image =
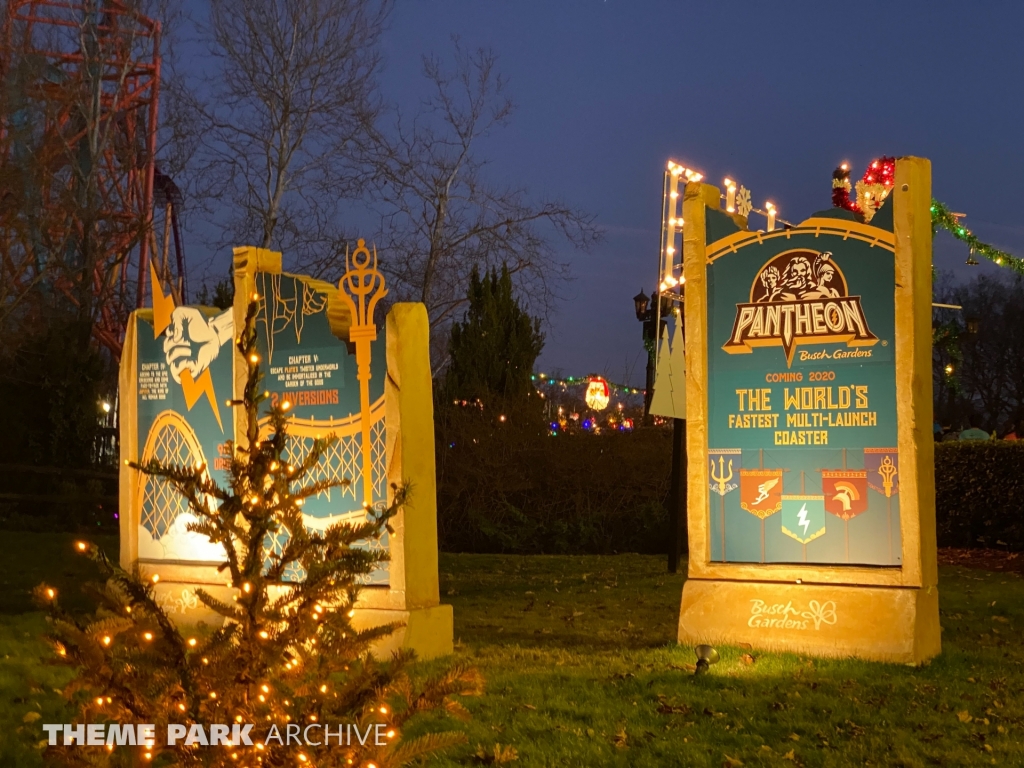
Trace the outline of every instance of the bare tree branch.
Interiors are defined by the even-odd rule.
[[[211,0],[209,25],[203,36],[214,56],[214,65],[194,93],[178,92],[183,107],[195,116],[200,132],[191,183],[209,196],[207,210],[219,232],[217,245],[253,243],[282,250],[302,263],[315,259],[332,262],[344,251],[338,204],[357,189],[352,156],[379,112],[376,77],[380,64],[379,41],[390,7],[390,0],[310,0],[284,3],[273,0]]]
[[[397,256],[383,262],[397,299],[424,301],[434,328],[445,327],[464,305],[470,273],[475,266],[482,272],[506,264],[533,313],[547,314],[569,274],[568,265],[557,257],[554,242],[561,241],[585,250],[601,237],[590,214],[556,200],[533,201],[524,188],[497,184],[487,175],[487,161],[478,155],[480,142],[508,125],[515,109],[497,67],[497,56],[488,49],[465,52],[456,37],[451,67],[432,55],[424,58],[423,71],[431,92],[410,124],[397,111],[392,125],[375,133],[370,151],[374,181],[372,203],[379,215],[378,241],[384,252]]]

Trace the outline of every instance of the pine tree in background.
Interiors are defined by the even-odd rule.
[[[453,324],[450,342],[450,364],[446,374],[445,391],[448,400],[478,402],[514,411],[534,401],[540,402],[535,393],[531,378],[534,365],[545,343],[539,320],[531,317],[516,300],[509,271],[504,264],[500,273],[493,269],[482,277],[474,266],[468,295],[469,306],[462,322]]]
[[[394,501],[387,509],[368,510],[365,523],[335,525],[316,533],[304,526],[301,509],[304,500],[349,480],[305,482],[334,437],[319,441],[299,463],[288,463],[287,401],[269,410],[269,424],[261,436],[257,418],[267,393],[261,393],[253,301],[237,346],[249,366],[243,400],[234,403],[247,411],[246,445],[233,447],[227,488],[211,480],[205,466],[190,467],[152,463],[135,469],[163,478],[185,497],[199,521],[188,528],[224,546],[225,562],[221,567],[233,597],[226,602],[199,588],[195,592],[201,603],[226,618],[222,627],[199,627],[183,635],[154,596],[158,575],[124,571],[93,545],[81,541],[75,546],[98,563],[108,580],[93,590],[101,606],[87,618],[71,616],[59,608],[56,591],[44,584],[37,588],[36,597],[50,607],[51,638],[61,661],[76,668],[76,675],[62,693],[77,708],[77,723],[155,724],[156,744],[133,746],[62,746],[49,747],[47,756],[66,765],[298,766],[397,766],[465,740],[461,732],[434,733],[402,741],[402,729],[419,712],[438,708],[460,717],[467,713],[453,696],[478,694],[482,685],[474,670],[456,666],[415,690],[406,670],[412,654],[404,653],[383,664],[367,653],[371,643],[393,632],[395,625],[358,630],[351,623],[362,580],[389,556],[358,544],[380,536],[406,497],[403,489],[394,487]],[[168,724],[184,724],[186,734],[196,724],[255,724],[249,735],[254,745],[206,746],[201,744],[164,746]],[[351,741],[339,746],[336,734],[329,746],[289,745],[284,738],[288,725],[312,726],[311,739],[322,742],[325,724],[334,735],[346,723],[372,732],[362,745],[350,730]],[[280,555],[269,552],[264,543],[285,533],[288,537]],[[302,582],[286,581],[285,574],[299,567],[306,576]],[[386,745],[376,745],[377,723]]]

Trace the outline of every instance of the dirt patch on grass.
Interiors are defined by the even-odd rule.
[[[1009,552],[993,549],[940,548],[938,552],[938,564],[943,565],[953,565],[998,572],[1007,572],[1024,573],[1024,556],[1017,552]]]

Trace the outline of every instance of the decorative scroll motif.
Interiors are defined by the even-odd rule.
[[[199,599],[193,590],[187,588],[180,590],[180,597],[174,597],[173,593],[161,595],[157,596],[157,601],[164,610],[169,614],[179,614],[184,615],[191,611],[195,610],[200,607]]]

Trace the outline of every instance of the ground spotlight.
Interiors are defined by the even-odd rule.
[[[699,675],[708,671],[710,666],[719,662],[720,658],[719,654],[715,648],[709,645],[700,645],[695,648],[697,659],[695,675]]]

